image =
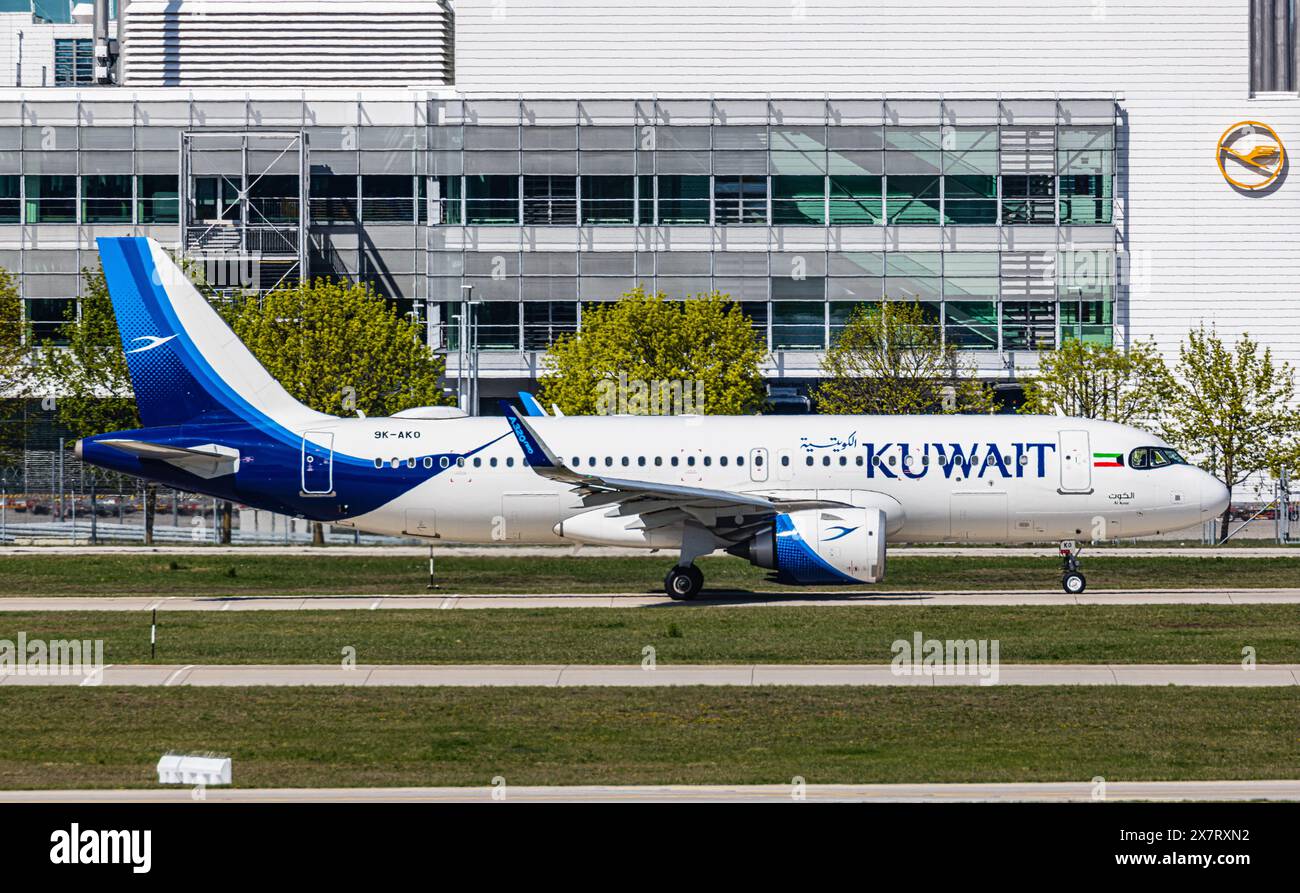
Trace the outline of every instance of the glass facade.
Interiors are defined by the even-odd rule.
[[[894,299],[920,302],[944,340],[976,353],[1049,350],[1066,338],[1111,341],[1116,316],[1115,104],[1112,100],[650,99],[485,99],[433,93],[419,99],[381,92],[349,100],[286,99],[276,93],[201,100],[181,91],[159,90],[130,95],[107,91],[0,104],[0,263],[19,276],[32,330],[47,332],[80,293],[79,269],[94,265],[94,235],[147,234],[174,246],[183,209],[191,225],[211,228],[251,223],[296,226],[306,193],[308,274],[366,280],[427,322],[434,346],[447,347],[466,286],[472,287],[480,346],[499,353],[538,351],[580,324],[582,302],[611,300],[639,285],[679,298],[718,291],[739,301],[773,351],[825,350],[856,306]],[[254,140],[262,131],[303,135],[304,164]],[[205,150],[182,149],[182,134],[210,136]]]
[[[93,40],[89,38],[55,38],[54,43],[54,86],[66,86],[89,85],[94,83],[94,69]]]

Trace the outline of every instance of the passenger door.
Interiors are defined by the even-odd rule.
[[[1060,493],[1092,493],[1091,478],[1092,459],[1088,432],[1084,430],[1067,430],[1059,432],[1060,480]]]

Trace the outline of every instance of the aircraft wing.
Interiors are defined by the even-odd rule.
[[[592,508],[607,505],[616,506],[620,514],[641,516],[643,527],[650,528],[665,526],[691,517],[716,531],[719,525],[737,533],[752,525],[769,520],[776,514],[815,508],[840,508],[849,504],[836,501],[804,498],[786,499],[762,494],[694,487],[676,484],[620,478],[581,472],[566,466],[538,435],[528,420],[521,417],[507,404],[503,404],[510,425],[523,450],[525,462],[538,474],[549,479],[570,484],[582,497],[584,505]]]

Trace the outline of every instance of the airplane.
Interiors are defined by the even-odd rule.
[[[722,550],[775,573],[777,580],[800,585],[862,585],[885,578],[887,545],[912,542],[989,543],[1063,541],[1062,587],[1068,594],[1085,591],[1073,541],[1145,536],[1188,527],[1220,515],[1228,503],[1227,487],[1148,432],[1114,423],[1057,416],[630,416],[556,417],[532,401],[525,416],[503,403],[504,417],[470,417],[452,406],[414,407],[384,418],[342,418],[314,411],[291,397],[257,361],[158,243],[149,238],[100,238],[97,242],[144,428],[83,438],[74,449],[85,462],[191,492],[343,527],[434,542],[613,545],[680,551],[663,584],[672,599],[694,600],[705,583],[696,559]]]

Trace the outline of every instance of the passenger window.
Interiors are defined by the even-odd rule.
[[[655,456],[653,461],[655,466],[658,467],[662,466],[662,456]]]
[[[856,465],[860,467],[864,465],[864,457],[861,455],[857,455],[855,461]]]
[[[823,456],[823,460],[822,463],[824,467],[831,465],[831,460],[829,456]]]
[[[482,461],[478,456],[473,459],[473,466],[476,468],[481,467]]]
[[[621,459],[621,465],[624,467],[628,467],[630,464],[630,458],[624,455]]]
[[[466,461],[464,457],[457,457],[456,463],[458,467],[465,467]]]
[[[391,468],[395,469],[399,467],[400,461],[397,457],[393,457],[390,462]]]
[[[896,466],[897,462],[897,457],[892,455],[888,457],[888,464],[892,467]]]
[[[515,461],[513,457],[508,457],[506,461],[507,467],[513,467]]]
[[[704,466],[708,467],[712,465],[712,460],[710,456],[703,456],[703,462]]]
[[[744,466],[744,460],[743,456],[738,456],[736,460],[736,466]],[[760,458],[758,464],[762,465],[761,464],[761,456]]]
[[[489,460],[490,467],[497,467],[498,461],[496,457],[494,457]]]
[[[638,467],[644,467],[646,464],[646,458],[643,456],[639,456],[637,461]]]
[[[443,455],[440,459],[440,468],[446,469],[449,465],[449,457]]]
[[[728,463],[728,457],[724,455],[719,458],[719,465],[725,467]]]
[[[376,458],[374,461],[375,468],[382,468],[383,464],[383,460],[380,458]]]
[[[781,456],[781,463],[783,467],[788,467],[790,464],[790,457],[785,455]]]
[[[695,456],[687,456],[687,465],[692,468],[695,464]]]
[[[679,463],[679,459],[676,455],[670,458],[670,466],[677,467]]]
[[[416,467],[417,462],[416,458],[412,457],[407,459],[407,467],[412,469]]]
[[[839,465],[843,467],[847,465],[847,457],[844,456],[840,456],[839,461]]]
[[[806,465],[811,467],[814,463],[814,459],[811,455],[806,457]]]

